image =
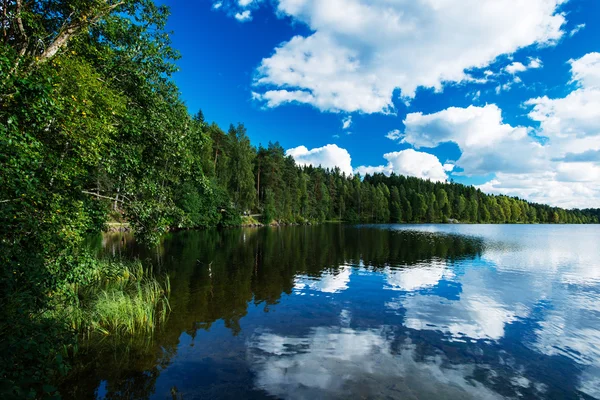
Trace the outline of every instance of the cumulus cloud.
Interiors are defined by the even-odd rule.
[[[533,201],[565,207],[598,207],[600,195],[600,167],[596,156],[600,149],[600,53],[590,53],[578,59],[570,60],[572,81],[578,87],[563,98],[550,98],[546,96],[530,99],[524,105],[531,107],[528,115],[530,119],[539,122],[538,135],[546,137],[549,141],[544,147],[547,167],[542,171],[532,175],[498,173],[495,179],[481,186],[482,190],[525,197]]]
[[[522,72],[527,70],[527,67],[523,64],[520,62],[513,62],[505,68],[506,71],[511,74],[514,74],[518,72]]]
[[[462,152],[461,156],[456,162],[457,166],[463,168],[465,175],[482,175],[498,172],[521,172],[534,170],[540,166],[539,159],[531,156],[542,152],[542,146],[528,137],[528,129],[524,127],[516,127],[503,123],[501,111],[496,105],[491,104],[483,107],[470,106],[466,108],[451,107],[433,114],[413,113],[408,114],[404,122],[406,128],[404,134],[400,136],[402,142],[411,144],[417,148],[424,147],[435,147],[443,143],[450,142],[456,143]]]
[[[596,137],[600,135],[600,53],[591,53],[578,60],[571,60],[573,79],[580,87],[570,93],[565,98],[552,99],[546,96],[530,99],[525,104],[533,107],[528,115],[531,119],[540,123],[540,132],[551,139],[579,139],[587,137]]]
[[[478,187],[486,192],[521,197],[531,201],[569,208],[578,207],[599,207],[600,194],[600,53],[590,53],[578,59],[570,60],[574,90],[563,98],[537,97],[524,102],[524,106],[529,108],[528,117],[540,125],[536,129],[510,125],[503,121],[501,110],[494,103],[481,107],[471,106],[464,108],[451,107],[433,114],[409,113],[404,120],[405,130],[396,132],[390,137],[418,148],[423,147],[431,148],[450,141],[458,145],[461,155],[454,164],[463,170],[459,173],[469,176],[493,174],[494,178]],[[545,137],[543,141],[535,137]],[[532,59],[529,64],[538,62]]]
[[[583,88],[593,88],[597,89],[600,88],[600,53],[596,52],[592,52],[585,55],[579,59],[573,59],[569,61],[571,68],[573,78],[573,81],[580,83]]]
[[[306,146],[301,146],[286,150],[286,156],[292,156],[298,165],[304,166],[308,165],[319,166],[332,169],[338,167],[341,171],[347,175],[352,175],[351,156],[346,149],[341,148],[334,144],[327,144],[329,145],[309,150]]]
[[[388,153],[383,156],[388,162],[388,165],[372,166],[360,166],[354,171],[362,175],[368,174],[381,173],[388,175],[393,172],[397,174],[417,177],[434,181],[445,181],[447,177],[444,167],[440,162],[436,156],[428,153],[416,151],[413,149],[408,149],[400,151]]]
[[[255,97],[270,107],[292,102],[309,104],[325,111],[358,111],[369,113],[393,111],[392,95],[398,87],[405,99],[414,97],[417,87],[427,87],[441,90],[445,82],[469,81],[473,79],[464,69],[487,67],[500,55],[513,53],[518,49],[536,44],[552,44],[563,36],[564,15],[556,10],[563,0],[508,0],[501,2],[494,0],[465,0],[459,8],[451,1],[434,2],[426,0],[392,2],[364,0],[279,0],[277,7],[278,14],[306,24],[314,33],[307,36],[295,36],[275,49],[274,54],[262,60],[255,81],[258,93]],[[464,9],[469,9],[470,18],[464,18]]]

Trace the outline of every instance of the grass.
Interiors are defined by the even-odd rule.
[[[244,226],[263,225],[253,217],[251,216],[242,216],[241,225]]]
[[[96,268],[89,272],[90,279],[84,284],[73,284],[70,288],[74,301],[68,306],[57,310],[72,328],[85,335],[100,333],[104,335],[120,335],[153,334],[156,328],[165,321],[170,309],[168,298],[170,294],[170,282],[167,275],[161,283],[144,269],[140,261],[128,262],[99,260]]]

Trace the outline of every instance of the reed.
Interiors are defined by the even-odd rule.
[[[100,333],[104,335],[132,335],[139,334],[152,335],[157,327],[164,323],[170,309],[168,298],[170,294],[170,283],[168,275],[159,281],[144,269],[140,261],[100,260],[93,270],[89,271],[89,278],[85,284],[74,284],[71,288],[73,301],[67,306],[57,309],[72,328],[85,335]]]

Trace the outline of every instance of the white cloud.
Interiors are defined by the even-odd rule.
[[[454,171],[455,165],[450,163],[446,163],[443,165],[443,169],[448,172]]]
[[[508,65],[505,69],[508,73],[513,74],[517,73],[518,72],[522,72],[527,70],[527,67],[523,64],[520,62],[513,62],[512,64]]]
[[[253,19],[252,11],[258,9],[265,0],[213,0],[212,10],[217,10],[224,13],[240,22],[247,22]]]
[[[570,61],[572,72],[572,79],[579,87],[563,98],[552,99],[546,96],[530,99],[525,104],[533,107],[528,115],[531,119],[540,123],[540,133],[545,136],[560,143],[565,151],[569,148],[577,148],[581,151],[590,150],[589,146],[597,147],[600,143],[592,138],[600,137],[600,53],[590,53],[579,59]]]
[[[483,175],[500,171],[507,172],[519,172],[535,170],[540,167],[539,158],[531,157],[542,152],[542,146],[528,137],[528,129],[521,127],[513,127],[502,122],[501,110],[495,105],[491,104],[483,107],[470,106],[466,108],[451,107],[436,113],[425,115],[421,113],[409,113],[404,122],[406,128],[401,140],[418,148],[423,147],[434,147],[446,142],[452,142],[457,144],[462,152],[461,156],[456,162],[456,166],[463,168],[466,175]]]
[[[512,174],[498,173],[495,178],[488,182],[477,187],[486,193],[503,194],[511,196],[517,196],[536,203],[545,204],[566,208],[597,208],[600,203],[600,184],[597,182],[580,182],[582,181],[571,182],[559,181],[557,178],[557,172],[550,170],[550,171],[531,174]]]
[[[580,24],[579,24],[569,32],[569,36],[571,37],[573,36],[586,27],[586,24],[584,23]]]
[[[251,11],[249,10],[244,10],[246,11],[239,12],[235,14],[235,17],[238,21],[243,22],[248,21],[252,19]]]
[[[310,93],[298,90],[297,91],[275,90],[269,90],[264,93],[252,92],[252,98],[255,100],[264,101],[267,107],[276,107],[283,104],[288,103],[306,103],[310,102],[315,98]]]
[[[351,158],[350,155],[346,149],[341,148],[334,144],[327,144],[329,145],[309,150],[306,146],[301,146],[287,150],[285,155],[293,157],[298,165],[306,166],[307,165],[312,165],[316,167],[320,166],[332,169],[337,167],[348,176],[352,174]]]
[[[548,139],[540,142],[532,136],[533,130],[519,126],[515,127],[503,122],[501,110],[495,105],[489,104],[483,107],[449,108],[433,114],[411,113],[404,119],[405,131],[399,135],[400,140],[416,147],[434,147],[446,142],[456,143],[462,154],[455,164],[464,170],[463,174],[470,176],[476,175],[495,174],[494,178],[478,187],[485,192],[518,196],[534,202],[569,208],[599,207],[600,203],[600,160],[597,156],[600,152],[600,53],[590,53],[578,59],[569,61],[572,69],[572,81],[578,86],[565,97],[553,99],[546,96],[528,100],[524,105],[530,107],[529,118],[540,123],[534,134]]]
[[[530,58],[529,61],[528,68],[530,69],[534,69],[541,68],[543,65],[540,59],[538,58]]]
[[[352,116],[348,116],[344,118],[343,117],[342,124],[342,129],[346,130],[347,129],[352,125]]]
[[[574,82],[579,82],[583,88],[593,88],[597,89],[600,88],[600,53],[596,52],[592,52],[585,55],[579,59],[569,61],[571,68]]]
[[[502,122],[501,111],[494,103],[483,107],[470,106],[466,108],[451,107],[442,111],[433,114],[409,113],[404,121],[406,128],[401,141],[420,147],[434,147],[441,143],[453,141],[461,147],[475,147],[480,148],[497,143],[508,138],[521,139],[527,135],[525,128],[515,128]]]
[[[513,53],[520,48],[536,44],[552,44],[562,37],[565,18],[556,8],[565,0],[508,0],[501,2],[494,0],[465,0],[458,8],[454,2],[422,0],[413,1],[329,0],[278,0],[277,13],[306,24],[314,33],[308,36],[296,36],[275,49],[274,54],[262,60],[255,82],[259,93],[255,98],[262,100],[269,108],[292,101],[309,104],[325,111],[360,111],[369,113],[393,111],[392,94],[399,87],[403,97],[411,99],[419,86],[441,90],[445,82],[458,82],[471,80],[465,69],[486,67],[500,55]],[[469,18],[464,17],[464,9],[469,9]]]
[[[600,182],[600,166],[590,162],[578,162],[576,163],[558,163],[556,170],[557,171],[556,180],[564,182]]]
[[[547,152],[552,161],[552,166],[546,173],[545,180],[541,181],[533,177],[497,176],[495,180],[486,184],[484,189],[502,193],[523,193],[533,200],[566,207],[598,207],[600,202],[600,161],[595,155],[600,152],[600,53],[589,53],[579,59],[569,61],[572,72],[572,81],[579,86],[564,98],[552,99],[546,96],[528,100],[525,104],[532,107],[528,115],[531,119],[540,123],[539,134],[548,138]],[[524,183],[528,183],[530,187],[524,187]]]
[[[539,58],[535,58],[531,57],[527,66],[520,62],[514,62],[508,65],[504,70],[508,73],[513,75],[518,73],[523,72],[529,69],[537,69],[542,67],[542,62]]]
[[[419,152],[412,149],[408,149],[400,151],[384,154],[384,158],[388,161],[388,165],[372,166],[360,166],[354,171],[362,175],[368,174],[381,173],[388,175],[393,172],[397,174],[418,177],[424,179],[429,179],[433,181],[445,181],[447,177],[444,167],[440,162],[437,157],[431,154],[423,152]]]
[[[396,140],[400,139],[401,135],[401,134],[400,130],[396,129],[390,131],[386,134],[386,138],[390,139],[391,140]]]

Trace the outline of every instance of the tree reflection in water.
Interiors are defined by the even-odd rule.
[[[82,343],[74,370],[62,385],[65,398],[143,399],[152,397],[195,398],[344,398],[355,394],[375,398],[572,398],[586,397],[584,378],[595,370],[588,367],[580,377],[574,358],[540,352],[537,336],[549,307],[525,287],[531,277],[521,270],[516,276],[500,270],[501,260],[489,258],[517,252],[520,246],[475,235],[463,235],[399,227],[326,225],[315,226],[180,232],[168,235],[156,249],[142,249],[130,236],[108,235],[92,244],[105,256],[139,257],[157,272],[170,274],[172,312],[165,326],[151,339],[120,340],[96,337]],[[521,288],[516,296],[509,290],[513,286]]]

